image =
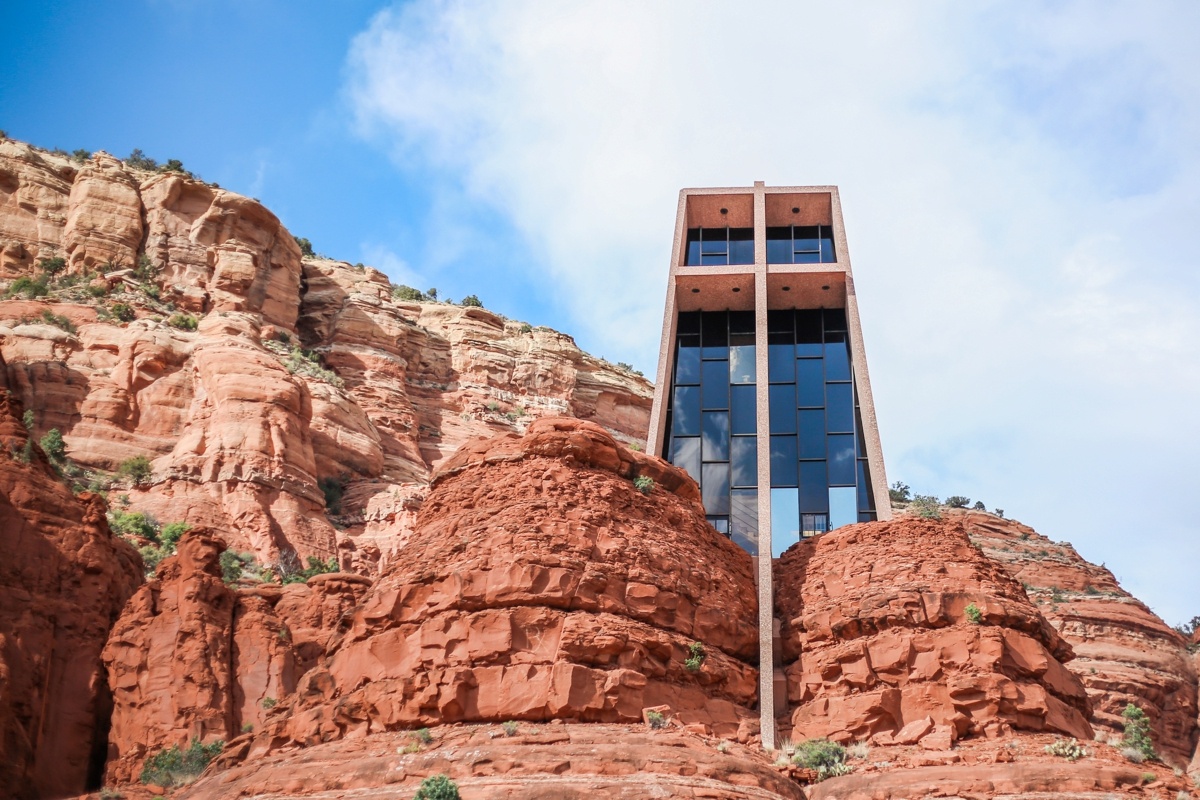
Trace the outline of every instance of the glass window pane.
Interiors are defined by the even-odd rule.
[[[676,385],[694,385],[700,383],[700,347],[683,346],[682,342],[677,352],[677,358],[675,380]]]
[[[725,463],[702,464],[702,499],[704,507],[708,514],[729,514],[729,465]]]
[[[768,344],[768,367],[769,381],[773,383],[780,382],[792,383],[795,379],[795,366],[794,345],[790,343],[784,344]]]
[[[796,419],[795,388],[794,384],[778,384],[769,386],[769,410],[770,432],[774,434],[796,433]]]
[[[728,412],[704,412],[703,417],[702,433],[703,445],[703,461],[729,461],[729,416]]]
[[[819,251],[819,229],[815,226],[799,226],[794,229],[794,238],[793,249],[797,254],[811,252],[815,253]],[[803,263],[798,260],[796,263]]]
[[[853,408],[852,385],[848,383],[826,384],[827,403],[826,412],[827,431],[831,433],[853,433]]]
[[[700,432],[700,391],[698,387],[676,387],[674,390],[672,407],[673,421],[672,431],[675,436],[698,436]]]
[[[860,512],[858,515],[858,522],[872,522],[876,521],[876,512]]]
[[[794,255],[794,263],[799,264],[820,263],[820,253],[817,251],[806,251],[802,252],[796,252]]]
[[[828,512],[828,484],[826,478],[826,461],[807,461],[799,463],[800,504],[803,512],[822,513]]]
[[[728,320],[726,312],[705,312],[702,318],[702,344],[704,349],[703,358],[726,358],[725,349],[728,344],[727,324]]]
[[[797,459],[796,448],[796,436],[771,436],[770,441],[770,473],[772,486],[793,487],[798,485]]]
[[[851,379],[851,373],[848,346],[846,342],[826,343],[825,348],[825,373],[827,381],[847,381]],[[837,333],[833,336],[845,337],[843,333]]]
[[[758,555],[758,502],[756,490],[734,489],[731,494],[731,538],[751,555]]]
[[[845,332],[847,329],[847,321],[845,309],[839,308],[824,309],[824,325],[826,332],[835,331],[840,331]],[[826,341],[834,341],[827,337]]]
[[[754,434],[757,430],[756,387],[752,385],[736,385],[731,388],[731,426],[733,434]]]
[[[822,340],[822,318],[820,310],[798,310],[796,314],[796,333],[797,357],[818,357],[822,355],[823,351],[821,347]]]
[[[748,334],[753,336],[755,332],[755,319],[754,312],[750,311],[729,311],[729,330],[731,334]]]
[[[728,361],[702,361],[702,376],[703,408],[708,409],[723,410],[728,409],[729,384]]]
[[[805,537],[809,537],[821,534],[828,530],[828,516],[825,514],[806,514],[801,514],[801,534]]]
[[[791,231],[790,227],[768,227],[767,232],[767,263],[772,264],[792,264],[792,252]]]
[[[828,435],[828,480],[830,486],[841,486],[852,485],[856,483],[857,461],[854,451],[854,436],[850,434]]]
[[[833,240],[830,238],[822,238],[820,243],[821,247],[821,263],[835,263],[837,259],[834,250]]]
[[[826,448],[825,413],[823,409],[807,409],[798,411],[799,427],[799,458],[815,458],[822,459],[826,457]]]
[[[858,521],[858,513],[856,505],[856,489],[852,487],[829,488],[829,521],[831,529],[835,529],[844,525],[853,524]]]
[[[768,333],[775,333],[781,332],[789,334],[787,341],[792,342],[791,334],[794,332],[794,312],[790,310],[768,310]]]
[[[700,257],[700,265],[706,266],[728,265],[728,256],[724,253],[718,253],[714,254],[708,253],[703,253]]]
[[[720,516],[710,516],[705,518],[714,528],[717,532],[727,536],[729,535],[729,521],[728,517]]]
[[[701,478],[701,440],[697,437],[674,437],[672,441],[671,463],[687,471],[690,476],[699,483]]]
[[[799,508],[796,489],[773,489],[771,491],[771,536],[773,557],[778,557],[789,547],[800,540]]]
[[[701,229],[701,254],[711,254],[716,253],[725,254],[728,250],[728,229],[722,228]]]
[[[687,233],[687,247],[685,265],[698,265],[700,262],[700,248],[699,229],[689,229]]]
[[[857,480],[859,504],[859,511],[874,511],[873,491],[869,479],[869,469],[866,459],[859,459],[857,469]]]
[[[750,384],[755,383],[755,347],[751,345],[730,346],[729,352],[730,362],[729,382],[735,384]]]
[[[731,475],[732,485],[742,487],[757,486],[757,436],[736,436],[732,438],[731,459]]]
[[[748,265],[754,263],[754,252],[753,229],[730,229],[729,263],[735,265]]]
[[[798,407],[822,407],[825,403],[824,379],[822,365],[822,359],[801,359],[796,362],[797,371],[798,401]]]
[[[682,312],[678,315],[677,328],[678,335],[689,334],[700,334],[700,320],[701,312],[694,311],[692,312]]]

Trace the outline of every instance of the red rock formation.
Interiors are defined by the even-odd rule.
[[[141,561],[134,549],[109,533],[103,500],[89,493],[76,497],[57,478],[36,446],[31,447],[28,464],[23,461],[27,439],[20,408],[0,385],[0,559],[0,796],[18,798],[56,798],[83,791],[88,783],[97,781],[102,770],[109,701],[100,654],[118,612],[141,580]]]
[[[783,622],[782,634],[793,739],[827,736],[842,741],[871,739],[878,743],[941,742],[947,750],[956,738],[974,735],[1000,736],[1014,729],[1055,731],[1090,741],[1087,698],[1079,680],[1061,665],[1072,657],[1072,650],[1026,598],[1020,584],[971,545],[962,523],[901,518],[895,522],[852,525],[791,547],[775,565],[776,606]],[[971,623],[966,613],[972,603],[981,614],[981,624]]]
[[[103,653],[113,697],[112,725],[109,741],[108,779],[119,783],[136,781],[146,757],[160,750],[196,738],[205,741],[234,739],[245,727],[261,724],[274,702],[285,699],[314,660],[313,650],[323,651],[342,616],[357,603],[368,582],[359,576],[333,574],[311,579],[310,584],[266,585],[254,589],[234,590],[222,581],[219,557],[225,545],[203,529],[193,529],[181,538],[176,555],[161,562],[154,577],[127,603]]]
[[[754,717],[757,641],[750,557],[705,523],[694,482],[668,464],[624,448],[599,426],[565,418],[533,422],[524,438],[511,435],[467,445],[439,471],[407,547],[369,591],[325,665],[309,672],[300,682],[294,708],[264,729],[261,742],[314,742],[348,735],[456,721],[548,720],[635,721],[646,706],[668,703],[679,720],[735,736],[740,722]],[[706,656],[698,672],[683,667],[693,642],[702,642]],[[650,476],[657,486],[649,497],[631,484],[636,475]]]
[[[305,259],[277,218],[256,202],[179,174],[140,172],[101,152],[83,164],[8,139],[0,142],[0,280],[36,273],[38,259],[65,256],[69,275],[148,260],[153,276],[121,268],[93,281],[110,295],[94,298],[81,285],[52,287],[53,303],[19,300],[0,302],[0,347],[14,392],[37,414],[36,432],[61,429],[71,458],[84,467],[111,471],[128,458],[144,454],[154,460],[154,479],[144,487],[119,486],[114,492],[131,496],[131,509],[210,528],[235,547],[271,563],[290,551],[327,558],[336,553],[345,567],[371,572],[404,544],[433,470],[470,437],[524,429],[533,418],[566,414],[596,421],[631,442],[643,438],[651,402],[648,382],[581,353],[569,337],[502,318],[481,308],[395,301],[384,274],[324,259]],[[198,331],[179,330],[165,323],[178,308],[201,316]],[[321,482],[341,484],[345,498],[336,514],[327,509]],[[79,328],[74,334],[39,320],[44,310],[68,318]],[[109,316],[118,301],[131,307],[139,319],[127,324]],[[316,350],[328,374],[313,368],[300,347]]]
[[[982,511],[950,512],[964,523],[973,541],[1024,585],[1029,596],[1073,648],[1077,657],[1066,665],[1085,685],[1093,710],[1092,723],[1116,738],[1123,729],[1122,711],[1129,702],[1140,706],[1152,720],[1154,743],[1167,762],[1185,767],[1193,756],[1200,733],[1197,727],[1197,672],[1181,636],[1135,598],[1124,592],[1108,569],[1085,562],[1068,543],[1055,543],[1027,526]]]

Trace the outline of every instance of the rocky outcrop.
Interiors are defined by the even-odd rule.
[[[386,276],[374,269],[323,259],[302,259],[297,243],[272,213],[256,202],[177,172],[141,172],[101,152],[82,162],[0,139],[0,280],[38,276],[42,259],[65,258],[65,269],[49,281],[46,300],[0,300],[0,347],[13,391],[36,415],[36,434],[59,428],[71,459],[87,469],[109,471],[136,455],[152,459],[155,473],[147,484],[115,486],[113,496],[129,495],[131,510],[210,528],[232,546],[270,564],[285,556],[336,558],[348,569],[375,573],[409,536],[432,472],[469,438],[524,429],[533,418],[566,415],[594,420],[626,441],[642,441],[648,421],[651,390],[646,380],[582,353],[568,336],[503,318],[482,308],[396,301]],[[200,318],[194,332],[186,324],[188,314]],[[73,327],[45,320],[48,312]]]
[[[0,562],[0,753],[0,796],[18,798],[56,798],[78,793],[97,781],[103,768],[110,699],[100,656],[109,631],[126,600],[141,581],[141,560],[132,547],[110,534],[102,499],[89,493],[76,497],[56,477],[39,448],[31,443],[20,419],[23,411],[0,384]]]
[[[309,584],[268,585],[238,590],[224,584],[219,559],[225,545],[204,529],[194,529],[181,538],[176,555],[160,563],[155,578],[141,588],[124,609],[103,653],[113,697],[112,725],[109,737],[108,780],[117,783],[136,781],[146,757],[173,745],[186,745],[191,739],[228,741],[262,722],[276,702],[291,694],[348,611],[357,604],[369,581],[356,575],[327,574],[310,579]]]
[[[978,511],[948,512],[964,524],[971,537],[989,558],[1004,566],[1024,587],[1037,607],[1071,645],[1077,657],[1066,665],[1086,687],[1093,711],[1091,723],[1116,738],[1123,729],[1122,711],[1130,703],[1140,706],[1152,720],[1154,743],[1168,763],[1185,767],[1194,754],[1200,733],[1197,728],[1197,673],[1181,636],[1140,602],[1122,589],[1108,569],[1085,562],[1068,542],[1054,542],[1021,523]]]
[[[870,739],[879,744],[924,744],[946,750],[959,738],[973,736],[999,737],[1014,730],[1051,731],[1090,741],[1089,707],[1083,685],[1062,665],[1073,657],[1072,649],[1028,600],[1018,581],[972,546],[961,521],[944,522],[903,517],[895,521],[845,527],[789,548],[775,566],[777,613],[783,618],[782,643],[793,739],[824,736],[843,741]]]

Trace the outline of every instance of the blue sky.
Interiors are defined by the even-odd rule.
[[[833,183],[841,189],[889,475],[924,493],[977,497],[1112,568],[1125,585],[1173,624],[1200,613],[1193,454],[1200,440],[1200,224],[1200,6],[1189,2],[1133,2],[955,3],[660,2],[308,3],[155,1],[116,3],[7,3],[0,10],[0,29],[19,32],[0,54],[0,129],[39,145],[178,158],[200,176],[262,200],[322,253],[380,267],[395,279],[457,298],[473,292],[501,313],[572,333],[586,350],[653,372],[676,195],[682,186]]]

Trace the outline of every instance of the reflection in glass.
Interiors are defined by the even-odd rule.
[[[733,384],[750,384],[755,383],[755,347],[752,345],[730,346],[729,355],[730,359],[729,370],[729,381]]]
[[[826,384],[827,404],[826,412],[827,424],[827,431],[831,433],[853,432],[853,419],[854,415],[852,389],[852,385],[848,383]]]
[[[785,487],[789,486],[793,487],[798,485],[796,442],[796,436],[770,436],[770,465],[771,485]],[[824,462],[820,462],[823,468]]]
[[[727,321],[727,312],[703,312],[702,317],[702,345],[704,349],[703,358],[727,358],[722,348],[728,347]]]
[[[858,460],[857,469],[858,507],[861,512],[872,511],[874,507],[873,500],[873,491],[868,479],[868,467],[866,459]]]
[[[801,532],[802,536],[807,537],[815,536],[828,530],[828,516],[825,514],[814,514],[806,513],[801,515]]]
[[[714,528],[717,532],[727,536],[729,535],[729,521],[728,517],[722,516],[709,516],[705,518]]]
[[[856,481],[857,461],[854,451],[854,436],[850,434],[828,435],[828,480],[830,486],[839,486],[854,485]]]
[[[768,369],[769,381],[773,383],[793,382],[795,378],[794,367],[794,345],[790,343],[784,344],[778,344],[772,343],[768,345]]]
[[[806,461],[799,463],[799,479],[801,508],[806,512],[828,512],[827,497],[826,461]]]
[[[731,451],[731,465],[732,485],[744,487],[757,486],[757,436],[736,436],[732,438]]]
[[[703,412],[703,449],[702,447],[703,461],[727,461],[729,457],[729,412],[721,411],[719,412]]]
[[[699,387],[675,387],[672,406],[673,424],[672,431],[674,435],[697,436],[700,432],[700,392]]]
[[[823,355],[822,342],[822,318],[820,310],[801,310],[796,312],[796,353],[798,357],[819,357]]]
[[[701,440],[697,437],[675,437],[672,441],[671,463],[687,471],[690,476],[699,483],[701,479]]]
[[[790,384],[769,385],[769,416],[771,433],[796,433],[796,415],[795,384]]]
[[[825,442],[825,413],[823,409],[806,409],[798,411],[799,427],[799,458],[815,458],[822,459],[826,457]]]
[[[702,376],[703,408],[708,409],[714,409],[721,410],[728,409],[729,377],[727,361],[703,361],[702,366]]]
[[[800,540],[800,524],[797,490],[793,488],[783,489],[772,488],[771,493],[771,533],[773,557],[778,557],[789,547]]]
[[[732,434],[754,434],[757,430],[756,417],[757,413],[756,404],[756,385],[736,385],[731,388]]]
[[[797,383],[799,392],[798,403],[799,407],[822,407],[825,403],[824,381],[821,359],[801,359],[796,362],[797,372]]]
[[[687,231],[687,243],[685,265],[698,265],[700,262],[700,229],[693,228]]]
[[[834,246],[832,238],[821,238],[821,263],[835,263],[837,259],[834,250]]]
[[[848,346],[845,340],[845,334],[841,333],[830,334],[826,333],[827,342],[825,346],[825,363],[826,381],[849,381],[851,377]],[[841,341],[828,341],[835,337]]]
[[[729,514],[729,465],[725,463],[707,463],[702,465],[702,503],[707,512],[713,514]]]
[[[753,228],[729,229],[729,265],[746,265],[754,263]]]
[[[757,491],[753,489],[734,489],[731,494],[731,533],[733,541],[743,548],[751,555],[758,555],[758,518]]]
[[[700,348],[683,346],[678,349],[675,380],[677,385],[699,384],[700,380]]]
[[[858,513],[856,506],[856,490],[852,487],[836,487],[829,489],[829,519],[831,529],[835,529],[844,525],[857,523]]]

